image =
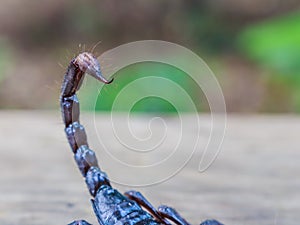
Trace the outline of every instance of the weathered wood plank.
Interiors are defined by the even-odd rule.
[[[299,224],[300,218],[300,175],[300,151],[299,147],[300,117],[288,116],[229,116],[228,121],[227,132],[220,155],[215,163],[204,173],[197,173],[200,153],[196,152],[190,162],[176,175],[159,184],[146,187],[139,187],[133,188],[140,190],[156,205],[164,203],[175,207],[190,221],[195,224],[206,218],[216,218],[228,225],[253,224]],[[51,112],[29,111],[18,112],[10,111],[0,111],[0,135],[1,139],[0,162],[0,223],[6,225],[41,225],[66,224],[75,219],[83,218],[97,224],[89,202],[90,198],[82,178],[73,161],[73,157],[65,139],[60,114]],[[110,115],[97,115],[95,120],[103,132],[105,137],[97,137],[94,127],[93,116],[84,115],[83,119],[87,126],[87,130],[92,148],[96,150],[100,163],[113,180],[133,182],[138,184],[139,180],[143,180],[143,171],[129,169],[120,171],[117,166],[111,166],[99,147],[99,139],[104,143],[112,143],[109,147],[117,157],[139,165],[160,159],[164,152],[151,155],[151,160],[137,154],[135,159],[131,152],[129,158],[123,148],[109,131]],[[147,136],[147,118],[139,118],[132,123],[139,134]],[[172,132],[176,132],[175,118],[164,118]],[[204,130],[203,135],[208,135],[206,128],[208,117],[204,115],[199,117]],[[156,171],[154,166],[150,181],[165,171]],[[151,128],[158,131],[162,129],[160,123],[152,123]],[[131,188],[123,185],[114,184],[119,189],[125,191]],[[183,157],[186,153],[183,146],[177,157]],[[195,123],[192,116],[187,116],[185,122]],[[120,115],[115,120],[125,120],[124,116]],[[192,137],[195,131],[191,129],[188,134]],[[172,162],[163,167],[173,166]],[[123,177],[118,178],[118,174]]]

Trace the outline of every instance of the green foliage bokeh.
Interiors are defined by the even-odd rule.
[[[148,62],[134,64],[122,69],[115,74],[114,75],[115,79],[113,83],[108,86],[104,86],[101,90],[96,92],[98,86],[99,88],[99,83],[92,78],[88,78],[87,81],[89,87],[95,86],[93,88],[85,89],[81,94],[81,102],[83,102],[82,106],[85,110],[110,111],[115,99],[119,93],[125,86],[138,79],[148,77],[158,77],[169,80],[180,87],[189,95],[197,111],[200,111],[205,105],[205,101],[201,92],[194,81],[189,76],[179,69],[172,66],[160,63]],[[174,88],[155,82],[142,82],[142,85],[135,89],[126,92],[126,99],[118,109],[120,111],[128,111],[128,106],[132,104],[132,98],[137,95],[146,96],[136,103],[130,110],[132,112],[169,113],[177,113],[177,107],[186,112],[195,111],[187,103]],[[147,96],[146,95],[148,89],[157,90],[159,89],[171,93],[176,98],[176,102],[169,102],[159,96]]]
[[[273,99],[277,96],[274,90],[280,91],[282,93],[287,97],[281,101],[290,101],[291,109],[300,112],[300,12],[294,12],[294,13],[277,18],[251,26],[245,29],[238,37],[237,44],[242,52],[266,71],[266,75],[264,78],[270,90],[274,95],[269,99]],[[275,104],[269,102],[270,106]]]

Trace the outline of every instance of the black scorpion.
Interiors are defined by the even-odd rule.
[[[112,83],[113,79],[108,81],[102,75],[99,61],[90,53],[85,52],[72,59],[68,67],[62,84],[60,100],[63,120],[65,127],[65,131],[68,141],[73,152],[75,160],[84,178],[90,193],[93,198],[91,202],[100,225],[112,225],[116,224],[135,225],[149,225],[164,224],[169,225],[173,223],[180,225],[188,225],[189,223],[178,214],[173,208],[163,205],[155,209],[145,197],[140,192],[134,191],[127,191],[124,195],[112,188],[109,180],[106,174],[100,169],[94,152],[89,147],[84,127],[79,123],[79,102],[76,93],[79,89],[83,80],[85,73],[89,74],[98,80],[106,84]],[[215,220],[206,220],[200,225],[223,225]],[[83,220],[71,222],[69,225],[92,225]]]

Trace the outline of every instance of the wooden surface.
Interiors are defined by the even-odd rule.
[[[199,156],[197,152],[188,164],[176,175],[159,184],[146,187],[134,187],[143,192],[155,206],[163,203],[175,207],[188,220],[194,224],[199,224],[204,218],[216,218],[228,225],[255,224],[259,225],[270,224],[289,225],[300,224],[300,150],[299,146],[300,118],[293,116],[243,116],[233,115],[228,117],[227,130],[221,152],[214,164],[203,173],[198,173]],[[0,225],[43,225],[66,224],[75,219],[83,218],[97,225],[89,201],[89,196],[83,180],[75,165],[71,152],[67,144],[59,114],[55,112],[24,111],[22,112],[0,111],[0,134],[1,139],[0,162]],[[128,184],[133,181],[137,184],[142,175],[131,171],[115,171],[104,164],[104,169],[109,168],[106,172],[118,182],[118,173],[122,182],[128,180]],[[95,121],[99,123],[106,123],[110,119],[109,115],[97,115]],[[127,156],[115,140],[111,137],[111,148],[120,148],[120,155]],[[132,188],[125,185],[114,184],[119,190],[124,191]],[[205,126],[208,116],[200,116],[201,123]],[[144,127],[144,119],[140,118],[135,124]],[[84,121],[92,120],[94,116],[84,115]],[[160,174],[160,171],[153,170],[153,179]],[[89,137],[91,143],[95,142],[93,131]],[[100,152],[96,150],[101,165],[102,158]],[[163,118],[171,123],[174,118]],[[104,125],[101,129],[105,132],[108,126]],[[110,141],[110,136],[104,138]],[[118,119],[123,119],[121,114]],[[191,118],[190,123],[195,123]],[[88,126],[88,132],[92,126]]]

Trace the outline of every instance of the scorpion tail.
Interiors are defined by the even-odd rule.
[[[63,85],[62,85],[60,101],[63,120],[65,127],[65,132],[69,143],[74,155],[74,157],[79,169],[84,177],[91,195],[95,196],[98,189],[103,185],[111,186],[109,180],[104,172],[102,172],[98,164],[95,152],[88,147],[87,136],[84,127],[80,123],[79,118],[80,112],[78,99],[76,95],[76,91],[79,90],[81,84],[84,77],[84,73],[86,72],[94,76],[98,76],[97,78],[105,83],[110,83],[104,78],[99,76],[101,75],[100,70],[100,65],[95,57],[88,53],[81,53],[81,54],[71,61],[71,62],[64,77]]]

